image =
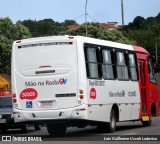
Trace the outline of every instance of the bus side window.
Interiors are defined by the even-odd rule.
[[[151,59],[148,61],[148,69],[150,81],[151,82],[156,84],[156,79],[153,67]]]
[[[129,68],[130,76],[131,80],[135,81],[138,80],[137,73],[136,61],[135,60],[135,55],[130,53],[128,56],[129,56]]]
[[[128,67],[126,63],[127,62],[127,58],[125,57],[125,53],[123,52],[116,52],[117,64],[116,69],[117,67],[117,75],[119,80],[129,80],[128,69]]]
[[[115,79],[114,67],[113,58],[112,60],[113,56],[113,51],[104,49],[102,49],[102,63],[103,61],[102,66],[103,78],[106,79]]]
[[[98,47],[97,48],[95,47],[85,47],[85,57],[86,65],[87,73],[87,77],[93,79],[100,79],[102,78],[101,69],[100,59],[100,55]]]

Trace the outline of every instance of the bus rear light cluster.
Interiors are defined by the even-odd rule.
[[[79,94],[79,97],[81,100],[84,99],[84,94],[83,96],[84,92],[84,91],[80,89],[79,92],[80,96]]]
[[[12,96],[13,107],[18,107],[17,100],[15,92]]]
[[[13,100],[12,100],[15,105],[16,101],[17,103],[16,94],[13,94],[12,96]]]

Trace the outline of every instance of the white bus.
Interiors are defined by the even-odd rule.
[[[141,120],[144,126],[148,126],[151,125],[151,116],[158,116],[158,92],[154,72],[152,68],[152,64],[147,51],[143,48],[97,39],[78,36],[53,36],[49,37],[44,37],[27,39],[15,41],[13,44],[12,53],[12,90],[13,98],[14,116],[15,122],[40,123],[46,123],[49,134],[64,134],[68,126],[84,127],[88,125],[98,126],[97,127],[99,131],[105,131],[114,132],[116,129],[116,122]]]

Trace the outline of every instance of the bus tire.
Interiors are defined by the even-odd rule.
[[[29,128],[28,124],[24,124],[21,128],[22,132],[24,133],[28,133],[29,129]]]
[[[54,124],[47,124],[47,129],[49,134],[52,135],[65,135],[67,128],[67,126],[63,124],[58,124],[60,125]]]
[[[6,130],[6,128],[2,128],[0,129],[2,134],[6,133],[7,128]]]
[[[109,133],[115,132],[116,130],[116,116],[114,111],[112,109],[111,111],[110,117],[110,121],[111,122],[107,123],[107,129]]]
[[[105,123],[101,123],[97,124],[97,130],[102,133],[107,132],[111,133],[115,131],[116,129],[116,118],[115,113],[112,109],[110,116],[110,122]]]
[[[37,125],[34,125],[35,130],[41,130],[41,125],[35,124]]]

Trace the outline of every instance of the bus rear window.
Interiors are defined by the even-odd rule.
[[[18,46],[18,47],[15,52],[15,57],[16,69],[19,71],[25,70],[31,68],[31,69],[34,68],[41,66],[56,66],[64,65],[69,66],[74,65],[77,60],[76,46],[74,42],[51,42],[49,43],[44,43],[38,44],[40,43],[32,44],[26,44],[28,45]]]

